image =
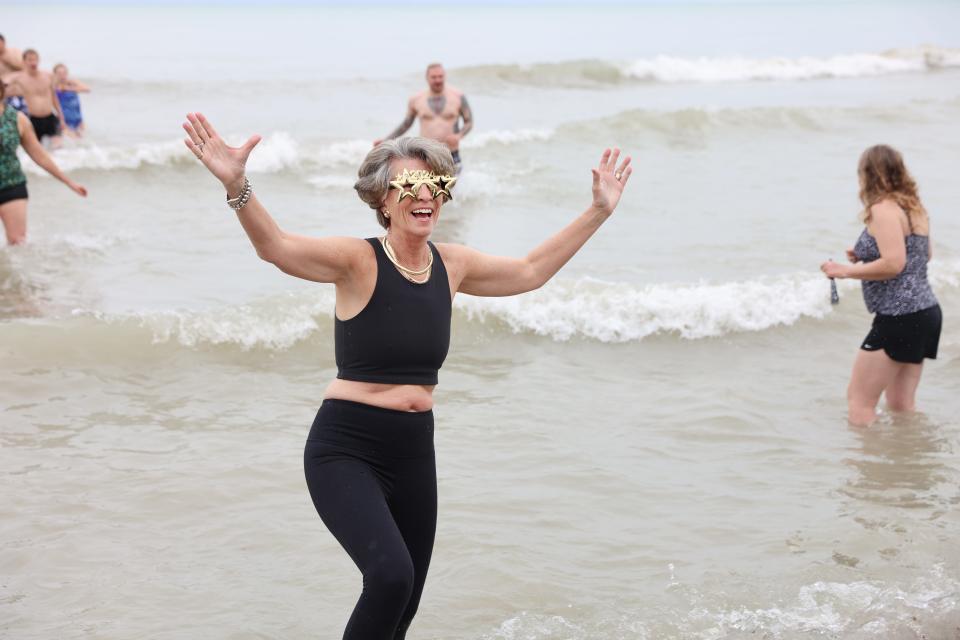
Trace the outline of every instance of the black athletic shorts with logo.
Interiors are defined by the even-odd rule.
[[[939,304],[934,306],[917,312],[901,315],[892,315],[876,314],[870,331],[861,345],[861,349],[868,351],[884,350],[889,357],[898,362],[920,364],[924,358],[936,359],[942,324],[942,313]]]

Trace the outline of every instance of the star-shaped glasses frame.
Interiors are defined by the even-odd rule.
[[[398,189],[397,203],[401,202],[405,197],[416,198],[422,186],[426,184],[435,198],[442,195],[448,201],[452,199],[451,189],[457,181],[456,176],[442,175],[436,174],[430,171],[420,169],[412,171],[404,169],[402,173],[396,175],[394,180],[390,182],[391,187]]]

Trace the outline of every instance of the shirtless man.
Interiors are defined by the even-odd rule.
[[[6,46],[6,42],[4,37],[0,34],[0,78],[5,79],[8,75],[23,69],[22,54],[18,49]]]
[[[29,117],[38,139],[42,142],[44,137],[50,137],[54,147],[58,147],[60,143],[60,133],[65,125],[60,105],[54,89],[54,81],[51,73],[39,70],[39,55],[34,49],[27,49],[23,54],[24,70],[14,74],[7,79],[8,86],[7,91],[8,95],[21,95],[25,100],[29,113]]]
[[[0,35],[0,82],[6,83],[14,73],[23,70],[22,53],[19,49],[7,46],[4,36]],[[26,113],[26,106],[21,96],[7,96],[6,103],[15,109]]]
[[[446,144],[451,150],[458,174],[461,167],[459,148],[460,140],[473,128],[473,115],[466,98],[461,91],[445,85],[445,71],[440,63],[432,63],[427,67],[426,74],[428,89],[412,96],[409,101],[406,117],[400,125],[384,139],[393,139],[403,135],[413,124],[416,119],[420,120],[420,136],[430,138]],[[383,139],[379,139],[374,142],[374,146],[378,145]]]

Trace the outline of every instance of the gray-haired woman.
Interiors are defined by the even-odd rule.
[[[361,166],[355,188],[387,231],[382,238],[308,237],[283,232],[254,194],[243,173],[247,158],[261,138],[255,135],[239,148],[228,147],[201,113],[190,113],[183,126],[189,136],[184,143],[221,183],[258,255],[290,275],[336,285],[335,346],[338,375],[326,391],[306,443],[304,461],[307,484],[320,517],[363,573],[363,591],[344,632],[344,639],[402,640],[418,606],[432,552],[436,523],[436,475],[433,442],[432,393],[449,344],[452,298],[459,292],[480,296],[510,296],[539,288],[563,266],[613,212],[632,171],[629,156],[618,164],[619,150],[606,150],[593,174],[592,203],[578,218],[523,258],[494,257],[457,244],[434,244],[429,240],[456,179],[449,149],[424,137],[389,140],[371,150]]]

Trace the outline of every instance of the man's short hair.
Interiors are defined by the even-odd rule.
[[[6,42],[5,41],[5,39],[3,35],[1,33],[0,36],[0,41]]]
[[[39,53],[34,49],[30,48],[24,51],[21,58],[25,59],[28,55],[32,54],[37,56],[38,57],[39,57]]]
[[[444,66],[439,62],[431,62],[426,68],[426,73],[430,73],[428,72],[433,68],[439,67],[441,68]]]

